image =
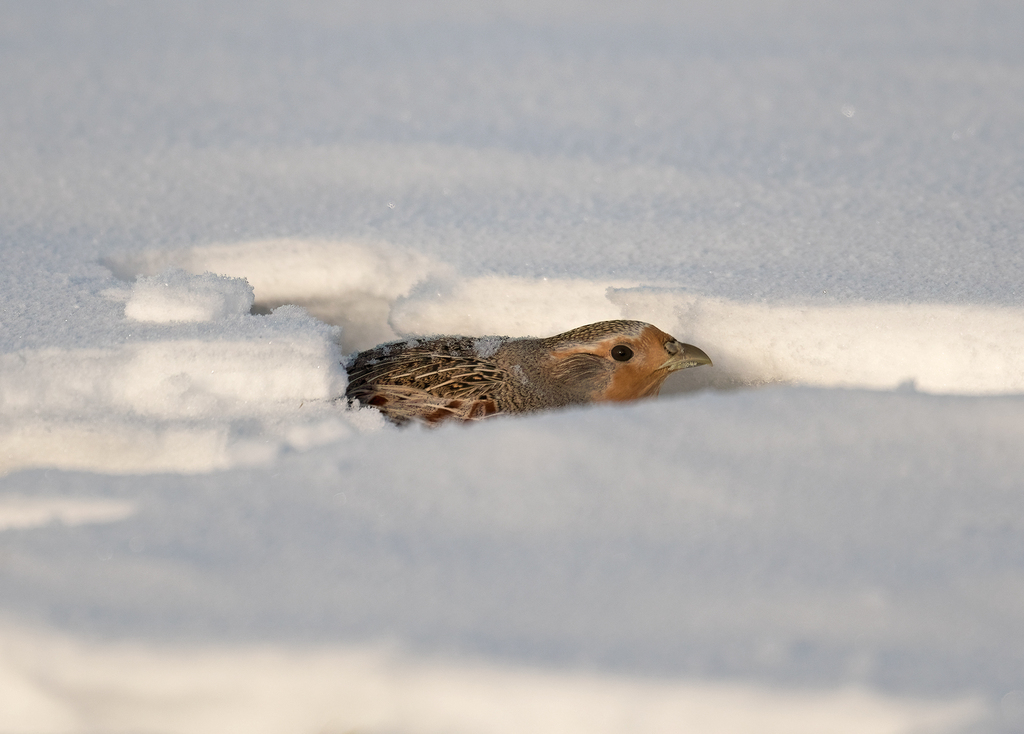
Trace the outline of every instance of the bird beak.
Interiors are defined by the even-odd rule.
[[[713,365],[712,361],[704,351],[692,345],[678,342],[674,340],[665,343],[665,350],[671,355],[661,367],[671,372],[696,366],[705,365]]]

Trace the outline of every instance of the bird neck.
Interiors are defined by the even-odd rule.
[[[568,366],[538,339],[513,339],[503,346],[498,355],[501,366],[509,372],[523,395],[540,406],[553,407],[591,402],[597,394],[607,386],[608,377],[603,370],[599,373],[562,369]]]

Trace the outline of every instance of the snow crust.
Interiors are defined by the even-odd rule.
[[[421,280],[446,268],[419,253],[389,246],[385,243],[344,241],[293,237],[197,247],[180,250],[154,250],[106,255],[103,260],[113,273],[125,280],[137,279],[125,315],[136,318],[131,311],[140,284],[152,283],[151,277],[168,268],[182,269],[199,277],[208,272],[244,280],[253,287],[257,310],[270,311],[284,304],[300,305],[322,320],[342,326],[345,343],[353,349],[363,349],[397,337],[388,322],[388,310],[392,301],[404,295]],[[165,304],[156,304],[156,320],[171,320]],[[247,313],[254,300],[252,296],[243,311]]]
[[[621,306],[622,318],[651,318],[712,351],[718,375],[693,375],[698,384],[755,384],[759,382],[785,382],[823,386],[891,389],[901,386],[937,394],[1018,394],[1024,391],[1024,309],[995,306],[867,303],[814,307],[741,303],[703,298],[686,292],[642,288],[614,290],[608,298]]]
[[[346,381],[338,339],[339,329],[312,317],[298,306],[283,306],[270,315],[249,315],[253,289],[243,280],[210,274],[191,275],[180,269],[138,279],[128,293],[106,290],[107,298],[127,297],[123,316],[111,318],[106,327],[114,331],[127,320],[165,325],[134,327],[119,346],[99,347],[25,349],[0,356],[0,472],[40,465],[118,472],[161,471],[202,471],[270,460],[281,450],[334,440],[355,430],[376,430],[383,422],[375,412],[344,410]]]
[[[198,276],[191,276],[183,271],[171,269],[158,276],[140,278],[133,284],[130,296],[125,307],[125,316],[132,320],[163,323],[176,321],[195,322],[212,321],[249,312],[254,301],[252,287],[242,279],[229,278],[208,273]]]
[[[1021,4],[1002,0],[917,2],[461,2],[120,4],[7,2],[0,13],[0,731],[12,731],[659,731],[862,731],[1009,734],[1024,729],[1024,583],[1021,402],[1024,391],[1024,65]],[[477,337],[485,355],[492,335],[545,336],[610,317],[645,320],[706,351],[716,364],[671,375],[659,400],[404,432],[344,402],[346,356],[384,341],[447,333]]]

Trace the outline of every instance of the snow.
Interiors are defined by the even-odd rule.
[[[57,521],[70,526],[100,522],[113,522],[125,519],[134,513],[135,509],[132,504],[121,501],[86,499],[51,498],[45,499],[6,495],[0,503],[0,529],[38,527]]]
[[[158,276],[137,278],[131,289],[131,295],[125,304],[125,317],[132,320],[162,323],[178,321],[212,321],[250,312],[254,299],[252,287],[243,279],[234,279],[207,273],[197,276],[191,275],[180,269],[170,269]]]
[[[1024,187],[1024,9],[1003,0],[826,4],[812,2],[554,3],[103,3],[7,3],[0,12],[0,635],[0,732],[380,731],[1018,732],[1024,729],[1024,420]],[[709,353],[715,364],[672,374],[659,399],[428,429],[398,429],[344,400],[346,356],[385,341],[447,333],[473,336],[485,354],[498,336],[546,336],[602,319],[642,319]]]
[[[346,381],[336,328],[319,321],[297,306],[282,306],[267,316],[251,315],[252,289],[244,280],[206,274],[196,276],[170,269],[162,275],[138,278],[129,291],[119,322],[128,326],[120,344],[98,347],[24,349],[0,356],[0,448],[0,470],[44,465],[122,473],[144,471],[201,471],[266,460],[288,447],[314,445],[357,430],[375,430],[383,419],[370,411],[344,411],[331,403],[345,393]],[[108,299],[119,297],[109,289],[102,294]]]
[[[358,725],[359,730],[511,734],[525,729],[542,733],[567,731],[618,732],[624,727],[655,733],[678,731],[678,722],[688,720],[709,734],[745,730],[784,734],[815,734],[826,728],[839,734],[879,734],[969,722],[978,716],[979,701],[968,699],[940,703],[896,700],[853,688],[834,692],[775,691],[768,693],[738,684],[684,684],[589,674],[560,675],[519,667],[499,667],[481,663],[425,664],[386,648],[333,649],[283,649],[267,645],[237,650],[210,649],[186,650],[121,643],[112,650],[19,629],[19,635],[0,639],[9,670],[0,669],[0,680],[46,677],[48,685],[18,690],[13,720],[23,732],[118,730],[127,721],[152,730],[182,730],[199,734],[227,732],[271,733],[288,729],[315,731],[325,723],[321,713],[325,709],[345,712],[345,719],[328,720],[328,725]],[[130,705],[118,707],[91,703],[104,694],[118,698],[126,688],[134,694]],[[39,653],[61,665],[39,665]],[[74,709],[87,701],[89,713],[83,716]],[[139,679],[157,684],[139,685]]]
[[[244,279],[258,295],[258,300],[245,306],[244,313],[254,305],[261,311],[269,312],[284,304],[300,305],[318,318],[342,327],[343,341],[353,349],[367,348],[397,336],[388,321],[390,306],[395,299],[405,295],[422,280],[443,272],[442,265],[419,253],[390,247],[384,242],[345,241],[291,237],[211,245],[199,248],[116,253],[105,256],[102,261],[117,277],[137,283],[153,282],[148,278],[168,269],[180,269],[198,276],[211,272]]]

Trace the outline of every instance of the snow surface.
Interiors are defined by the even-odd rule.
[[[244,279],[230,278],[209,273],[196,276],[179,269],[169,269],[160,275],[151,277],[141,276],[135,280],[125,307],[125,317],[132,320],[163,323],[179,321],[212,321],[249,313],[254,303],[253,289]]]
[[[5,2],[0,13],[0,732],[548,732],[1024,732],[1024,454],[1024,6],[1003,0],[914,2],[460,3],[57,3]],[[707,351],[716,364],[672,375],[658,400],[427,429],[386,426],[377,411],[346,406],[344,355],[386,340],[430,334],[547,335],[606,318],[643,319]]]

